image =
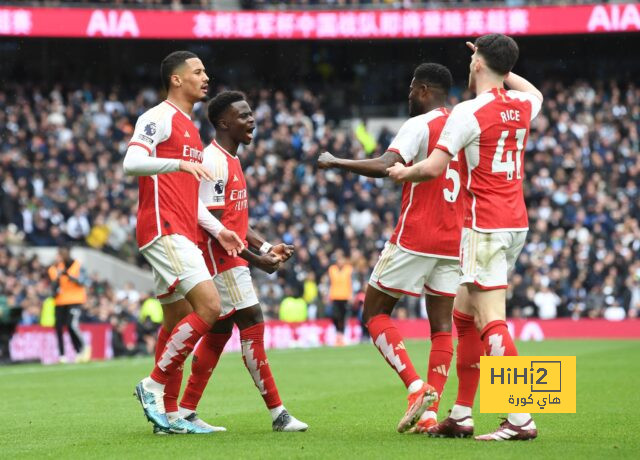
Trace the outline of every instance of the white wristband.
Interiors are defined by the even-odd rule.
[[[269,251],[273,246],[273,245],[267,242],[264,242],[261,246],[259,250],[260,253],[265,254],[269,252]]]

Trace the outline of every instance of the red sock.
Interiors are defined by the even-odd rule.
[[[165,387],[165,393],[164,398],[165,410],[168,412],[175,412],[178,410],[177,403],[177,399],[180,389],[183,371],[182,373],[183,366],[180,366],[177,372],[170,377]],[[159,360],[165,348],[170,335],[169,331],[165,327],[161,327],[159,331],[158,336],[155,353],[155,363]]]
[[[383,314],[379,314],[370,319],[367,324],[370,335],[375,345],[390,365],[398,374],[407,388],[412,383],[420,378],[416,372],[407,352],[400,333],[394,325],[389,315]]]
[[[166,384],[164,392],[164,399],[163,397],[166,412],[178,412],[178,404],[177,402],[179,395],[183,377],[184,362],[182,363],[170,377]]]
[[[501,320],[497,320],[489,323],[482,330],[481,335],[484,345],[485,352],[487,356],[518,356],[517,350],[509,332],[505,321]]]
[[[157,382],[166,385],[170,377],[177,372],[193,349],[200,338],[212,327],[194,312],[192,312],[176,325],[169,338],[167,344],[155,366],[151,374],[151,378]]]
[[[480,377],[479,363],[484,351],[483,344],[474,322],[474,317],[455,310],[453,312],[453,319],[457,330],[458,340],[456,358],[456,366],[457,374],[459,379],[457,400],[455,404],[468,407],[473,407],[475,397]]]
[[[170,332],[163,326],[159,329],[158,334],[157,341],[155,349],[155,359],[154,363],[156,363],[160,358],[166,346],[166,344],[170,336]]]
[[[441,398],[441,396],[448,376],[453,353],[452,336],[452,332],[436,332],[431,335],[431,347],[429,359],[427,378],[427,382],[435,388]],[[430,411],[438,412],[439,400],[427,409]]]
[[[269,366],[264,346],[264,323],[261,322],[240,331],[241,344],[243,360],[264,400],[269,409],[276,408],[282,404],[278,392],[276,385]]]
[[[217,364],[225,346],[232,333],[226,333],[222,334],[208,332],[202,339],[194,354],[191,369],[191,374],[186,388],[180,403],[180,407],[195,411],[209,380],[210,377]]]

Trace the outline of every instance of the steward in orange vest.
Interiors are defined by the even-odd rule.
[[[79,261],[71,258],[69,248],[64,247],[59,250],[57,262],[48,269],[48,274],[52,284],[52,289],[56,306],[55,311],[55,326],[61,363],[69,361],[65,356],[63,334],[65,325],[68,328],[72,343],[77,355],[77,361],[84,361],[90,358],[90,348],[85,347],[79,327],[79,321],[81,313],[81,307],[87,299],[85,286],[81,280],[81,265]]]

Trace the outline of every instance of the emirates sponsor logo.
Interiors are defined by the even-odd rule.
[[[198,163],[202,163],[203,157],[203,152],[199,150],[188,145],[183,145],[183,159],[186,161],[194,162]]]

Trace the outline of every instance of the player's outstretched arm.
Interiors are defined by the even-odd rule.
[[[388,176],[387,169],[398,162],[404,163],[403,157],[392,151],[386,151],[383,155],[375,159],[357,160],[353,160],[338,158],[329,152],[322,152],[318,158],[317,164],[320,169],[336,168],[356,173],[363,176],[380,178]]]
[[[147,176],[175,172],[180,170],[180,159],[159,158],[150,156],[146,149],[138,145],[132,145],[128,147],[123,163],[123,168],[126,175],[135,176]]]
[[[247,241],[250,247],[258,250],[262,253],[274,254],[278,257],[280,262],[284,262],[290,258],[293,254],[295,249],[293,245],[288,245],[283,243],[272,245],[263,237],[251,227],[249,227],[247,233]]]
[[[244,249],[240,254],[240,256],[252,265],[269,274],[273,273],[279,268],[281,264],[281,260],[276,254],[270,253],[259,255],[254,253],[248,249]]]
[[[439,148],[435,148],[428,158],[408,167],[398,162],[387,170],[390,177],[397,182],[422,182],[434,179],[443,173],[452,157],[447,153]]]
[[[543,101],[543,95],[534,85],[524,78],[518,75],[511,71],[507,76],[505,80],[505,84],[511,89],[518,91],[529,93],[533,95],[542,101]]]
[[[138,145],[131,145],[127,150],[123,163],[123,167],[125,174],[135,176],[149,176],[159,174],[163,174],[180,171],[192,174],[198,181],[202,179],[213,180],[213,176],[209,170],[200,164],[177,159],[151,157],[146,149]]]

